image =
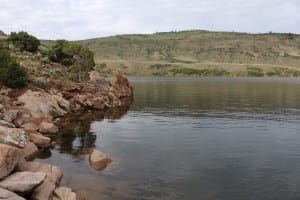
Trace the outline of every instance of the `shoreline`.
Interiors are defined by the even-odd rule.
[[[0,153],[0,186],[4,191],[0,192],[0,198],[31,199],[36,200],[49,199],[62,200],[68,197],[68,199],[84,199],[84,197],[80,197],[70,188],[59,186],[63,173],[58,167],[48,164],[44,164],[32,161],[38,152],[49,148],[54,145],[53,140],[62,129],[70,123],[72,115],[78,116],[82,113],[92,113],[95,111],[105,112],[109,109],[124,106],[133,99],[133,88],[129,83],[128,79],[117,72],[115,80],[100,79],[96,72],[90,72],[90,83],[86,85],[72,84],[67,86],[63,84],[52,84],[46,89],[32,88],[28,87],[19,91],[8,89],[1,90],[0,107]],[[100,151],[92,148],[89,154],[89,162],[90,166],[99,171],[103,170],[112,160]],[[33,180],[37,181],[34,183],[29,183]]]

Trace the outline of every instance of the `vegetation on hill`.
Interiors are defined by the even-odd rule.
[[[63,40],[58,40],[55,45],[51,47],[48,53],[49,59],[54,62],[56,62],[68,67],[69,71],[72,72],[72,79],[77,82],[82,82],[82,81],[87,79],[88,77],[88,72],[92,70],[93,69],[95,65],[93,52],[88,49],[88,48],[83,46],[79,44],[73,43]]]
[[[88,72],[94,69],[95,64],[93,52],[86,47],[80,44],[63,40],[59,40],[53,45],[49,46],[42,44],[41,45],[39,40],[25,32],[13,33],[3,38],[0,38],[0,86],[5,85],[12,88],[18,88],[24,86],[26,83],[33,84],[38,87],[43,88],[47,87],[47,84],[54,80],[59,80],[65,82],[74,82],[72,81],[83,83],[88,80]]]
[[[279,76],[294,76],[298,74],[293,72],[281,73],[276,73],[277,69],[284,71],[292,70],[296,71],[300,70],[300,35],[293,34],[289,33],[285,34],[276,33],[256,34],[252,34],[229,32],[188,31],[187,31],[181,32],[173,32],[159,33],[148,35],[123,35],[79,41],[82,44],[90,48],[94,53],[97,68],[105,73],[109,73],[118,70],[131,75],[165,75],[172,76],[176,75],[207,76]],[[258,73],[250,67],[258,68],[262,71]]]
[[[40,42],[37,38],[33,36],[28,34],[27,32],[22,31],[17,33],[16,32],[12,32],[9,36],[7,40],[10,44],[11,43],[21,50],[21,51],[36,52],[40,44]]]
[[[24,86],[28,78],[27,72],[26,72],[25,68],[21,67],[17,62],[10,54],[7,50],[5,50],[0,44],[0,83],[9,87],[14,88],[18,88]]]

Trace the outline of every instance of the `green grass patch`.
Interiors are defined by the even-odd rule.
[[[185,75],[190,76],[194,75],[201,76],[223,76],[231,74],[229,73],[223,69],[203,69],[185,68],[175,68],[177,69],[172,69],[171,72],[174,75]]]
[[[257,67],[247,67],[247,72],[248,76],[259,77],[263,77],[264,75],[264,73],[262,69]]]
[[[151,65],[150,68],[153,69],[160,69],[168,67],[171,67],[173,65],[169,64],[153,64],[155,65]]]

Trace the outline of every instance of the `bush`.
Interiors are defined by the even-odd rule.
[[[72,74],[73,80],[79,82],[83,81],[88,79],[88,75],[87,73],[93,69],[95,65],[94,56],[93,52],[91,51],[87,48],[79,44],[73,43],[63,40],[57,40],[56,44],[49,50],[48,55],[48,56],[51,61],[59,63],[65,66],[69,67],[69,70]]]
[[[21,50],[21,51],[36,52],[40,44],[40,41],[35,37],[31,35],[30,35],[26,32],[20,31],[22,32],[18,32],[20,33],[13,32],[9,35],[8,39],[7,39],[9,43],[11,43]]]
[[[262,69],[257,67],[247,67],[247,70],[248,76],[261,77],[265,76],[264,75],[264,73]]]
[[[3,49],[0,49],[0,82],[5,85],[12,88],[19,88],[25,85],[26,81],[27,81],[28,77],[26,70],[17,63],[15,59],[10,56],[9,52]]]

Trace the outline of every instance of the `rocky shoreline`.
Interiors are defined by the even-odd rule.
[[[58,167],[48,164],[31,161],[37,153],[55,145],[53,139],[59,131],[59,124],[63,121],[67,124],[68,118],[66,117],[79,112],[86,112],[94,110],[102,110],[123,106],[122,99],[133,96],[133,89],[130,85],[126,77],[117,72],[115,80],[107,80],[101,77],[93,70],[90,74],[90,81],[86,85],[71,83],[67,84],[62,81],[54,81],[45,88],[29,87],[19,90],[14,90],[5,88],[0,91],[0,199],[19,200],[25,199],[38,200],[66,200],[85,199],[70,188],[60,186],[60,182],[63,176],[63,172]],[[112,160],[96,149],[92,149],[90,153],[89,159],[91,167],[97,170],[103,170]]]

